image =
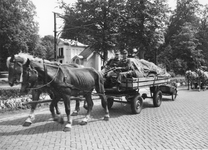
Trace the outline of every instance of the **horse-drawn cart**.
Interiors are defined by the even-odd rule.
[[[120,85],[117,85],[110,88],[105,88],[108,104],[108,108],[110,109],[113,105],[114,102],[126,103],[131,105],[131,107],[132,113],[137,114],[138,114],[141,112],[143,105],[143,100],[146,98],[151,98],[153,99],[153,104],[155,107],[159,107],[161,105],[162,101],[162,96],[163,94],[160,88],[161,85],[165,85],[169,82],[169,78],[165,77],[160,77],[156,76],[154,77],[132,78],[126,78],[124,81],[123,79]],[[144,89],[149,88],[150,90],[150,96],[148,97],[147,94],[148,93],[140,93],[140,90],[141,92],[143,87]],[[113,79],[111,79],[111,83],[114,83]],[[123,100],[123,97],[125,97],[126,101]]]

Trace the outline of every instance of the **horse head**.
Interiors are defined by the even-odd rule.
[[[19,83],[21,80],[22,71],[22,67],[23,59],[20,59],[22,58],[15,56],[17,55],[12,55],[12,56],[7,58],[7,62],[6,62],[8,70],[8,82],[10,86],[14,86],[12,85]]]
[[[31,66],[31,62],[28,58],[27,61],[23,66],[23,76],[22,80],[23,79],[22,81],[21,88],[20,92],[22,93],[26,93],[28,92],[30,88],[34,87],[35,83],[36,84],[38,80],[38,74],[37,70],[36,70]]]

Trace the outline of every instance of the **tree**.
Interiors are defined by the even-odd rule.
[[[160,45],[164,42],[164,38],[165,26],[167,19],[167,12],[169,11],[165,0],[150,1],[144,0],[136,1],[138,0],[128,0],[126,6],[125,12],[122,16],[120,29],[121,34],[120,39],[121,43],[124,48],[128,48],[131,53],[134,48],[138,49],[138,52],[139,58],[145,58],[145,53],[151,52],[151,50],[153,50],[158,49],[159,45]]]
[[[117,0],[111,1],[113,0],[105,1],[107,0],[101,1],[94,0],[86,1],[78,0],[78,1],[75,6],[69,7],[70,6],[64,7],[65,11],[65,17],[64,15],[65,23],[64,28],[61,37],[64,38],[75,39],[79,39],[79,41],[83,42],[88,45],[92,45],[90,46],[98,53],[99,53],[104,60],[107,60],[107,54],[108,50],[112,50],[117,45],[116,36],[118,36],[117,17],[119,16],[120,10],[122,10],[124,4],[124,0]],[[67,5],[63,4],[62,7]]]
[[[44,54],[45,52],[44,58],[48,60],[53,60],[54,58],[54,37],[50,35],[46,35],[48,36],[43,36],[45,37],[41,38],[41,44],[44,48],[43,47]]]
[[[169,67],[174,69],[175,73],[184,73],[186,69],[191,69],[193,70],[199,66],[198,62],[203,62],[203,58],[200,47],[199,48],[200,42],[198,38],[197,39],[198,28],[200,24],[199,23],[199,15],[198,17],[200,5],[197,0],[178,0],[177,3],[177,7],[174,12],[172,16],[170,18],[170,23],[167,30],[165,37],[165,43],[162,48],[161,54],[170,53],[170,55],[166,56],[168,57],[164,59],[165,55],[160,55],[160,57],[164,60],[171,60],[172,63],[169,64]],[[169,50],[168,51],[170,52],[163,52],[165,51]],[[168,47],[170,48],[165,48]]]
[[[201,49],[202,50],[202,54],[201,58],[203,55],[204,59],[204,63],[202,59],[201,62],[202,65],[207,67],[208,69],[208,5],[205,5],[207,6],[203,6],[205,7],[200,10],[202,10],[201,13],[200,23],[199,25],[198,32],[196,36],[199,41],[200,44],[198,45],[198,49]]]
[[[37,30],[38,32],[37,24],[34,20],[34,16],[36,15],[35,11],[35,7],[31,1],[29,0],[1,0],[0,3],[0,54],[1,52],[0,59],[0,69],[3,70],[7,67],[5,67],[6,58],[11,55],[20,52],[20,51],[25,52],[33,51],[38,39]]]

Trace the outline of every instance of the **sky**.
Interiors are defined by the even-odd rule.
[[[62,13],[60,9],[58,9],[58,5],[57,0],[31,0],[36,7],[37,16],[35,18],[35,22],[36,20],[39,24],[39,35],[42,37],[46,35],[54,35],[54,12]],[[57,17],[57,31],[60,30],[61,26],[63,26],[63,20]],[[76,0],[64,0],[68,3],[72,3],[76,2]]]
[[[54,13],[52,12],[56,12],[61,13],[61,10],[57,8],[58,4],[57,5],[57,0],[32,0],[32,1],[36,7],[37,16],[35,19],[39,24],[39,34],[42,38],[43,37],[46,35],[54,35]],[[56,19],[57,23],[57,31],[59,31],[63,25],[62,19],[58,18]],[[167,0],[169,1],[169,5],[173,7],[175,6],[176,0]],[[199,0],[200,3],[204,5],[207,4],[208,4],[208,0]],[[76,0],[64,0],[68,3],[72,3],[76,2]]]

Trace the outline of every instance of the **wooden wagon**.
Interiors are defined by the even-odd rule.
[[[130,104],[131,108],[133,114],[138,114],[141,112],[143,105],[143,100],[146,98],[152,98],[154,107],[158,107],[161,105],[162,101],[162,95],[163,95],[162,91],[160,87],[164,85],[168,84],[170,78],[164,77],[155,76],[156,77],[131,78],[126,78],[124,81],[123,79],[121,83],[119,86],[115,86],[110,88],[105,88],[108,102],[108,105],[109,109],[112,107],[114,102],[118,102],[123,103]],[[140,90],[141,92],[143,88],[149,88],[150,90],[150,97],[147,96],[147,93],[141,93]],[[125,97],[126,101],[123,100],[123,97]],[[104,107],[103,103],[102,106]]]

